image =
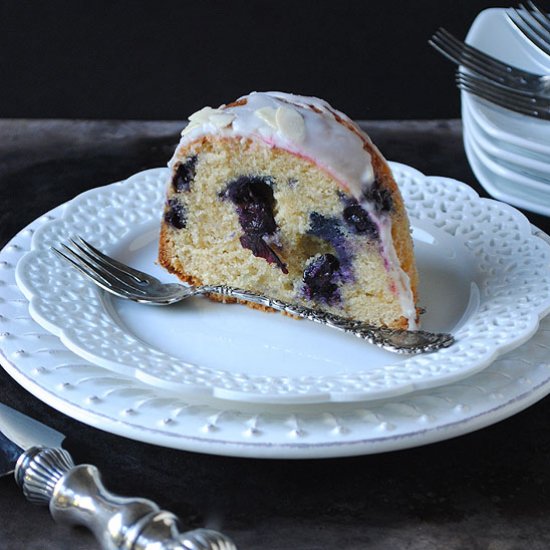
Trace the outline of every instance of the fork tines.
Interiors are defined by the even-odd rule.
[[[527,39],[547,55],[550,55],[550,17],[539,9],[531,0],[528,0],[527,7],[521,3],[519,9],[511,8],[507,13],[508,19]]]
[[[78,241],[73,238],[69,239],[71,246],[61,243],[62,251],[52,246],[52,251],[69,263],[81,273],[101,287],[111,293],[128,298],[132,296],[148,295],[142,285],[146,283],[146,274],[131,268],[105,255],[79,236]]]
[[[455,63],[473,72],[478,75],[512,88],[533,89],[539,88],[541,84],[541,76],[507,64],[459,40],[444,28],[440,28],[432,37],[429,42],[437,51]]]
[[[466,73],[462,71],[457,71],[456,78],[457,85],[460,89],[471,93],[481,98],[508,109],[525,115],[543,119],[550,120],[550,102],[529,92],[524,92],[513,91],[505,86],[502,86],[475,75]]]
[[[432,37],[429,42],[435,49],[452,61],[460,66],[456,79],[459,88],[492,103],[528,116],[543,119],[550,119],[550,97],[547,90],[548,86],[547,81],[548,77],[528,72],[500,61],[471,46],[460,41],[445,29],[441,28]]]
[[[477,49],[459,40],[444,28],[439,28],[429,41],[432,46],[443,55],[455,63],[466,67],[476,72],[481,75],[503,82],[505,76],[509,74],[508,67],[499,61]]]

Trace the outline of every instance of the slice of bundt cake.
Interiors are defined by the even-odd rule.
[[[184,281],[194,284],[225,284],[370,323],[395,328],[416,328],[417,319],[416,298],[417,276],[408,221],[401,196],[387,163],[366,134],[345,115],[320,99],[275,92],[251,94],[216,109],[207,107],[190,116],[170,165],[171,173],[161,231],[159,256],[161,264]]]

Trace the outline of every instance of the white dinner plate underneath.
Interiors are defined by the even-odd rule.
[[[51,406],[75,419],[105,431],[152,444],[191,451],[231,456],[262,458],[310,458],[337,457],[384,452],[427,444],[467,433],[511,416],[539,400],[550,392],[550,318],[543,319],[535,336],[525,344],[500,358],[480,373],[454,384],[376,402],[281,406],[254,405],[218,400],[193,400],[141,382],[87,362],[65,348],[57,338],[34,322],[28,312],[28,304],[15,283],[15,265],[30,248],[31,238],[36,230],[61,214],[62,209],[58,208],[50,214],[38,219],[12,239],[0,253],[0,297],[3,305],[0,320],[0,362],[7,372],[28,391]]]

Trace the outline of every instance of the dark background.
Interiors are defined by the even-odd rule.
[[[463,38],[477,13],[495,2],[449,0],[293,2],[220,2],[208,1],[148,2],[42,1],[0,0],[0,117],[46,117],[180,119],[205,104],[219,104],[248,91],[274,88],[322,96],[357,119],[459,117],[458,93],[453,84],[454,68],[427,45],[428,38],[440,24]],[[0,394],[4,402],[63,431],[77,462],[93,462],[102,469],[107,486],[118,493],[151,498],[183,518],[187,529],[215,521],[244,549],[429,550],[545,550],[550,548],[550,439],[548,398],[509,419],[475,433],[423,447],[384,454],[326,460],[261,460],[211,456],[156,447],[96,430],[55,411],[25,391],[0,369]],[[83,191],[165,163],[175,148],[179,124],[157,123],[0,121],[0,242],[4,243],[34,218]],[[469,168],[462,145],[461,127],[458,122],[412,123],[385,123],[366,124],[370,135],[387,157],[413,166],[426,173],[452,177],[470,184],[485,196]],[[29,506],[11,478],[0,478],[0,548],[14,550],[82,550],[96,547],[89,532],[53,523],[45,509]],[[529,220],[549,232],[549,218],[531,215]]]
[[[216,0],[94,1],[42,1],[0,0],[0,117],[55,118],[162,119],[183,120],[191,112],[207,104],[218,106],[252,90],[275,89],[323,97],[355,119],[411,119],[460,117],[459,98],[453,79],[454,67],[426,43],[440,25],[463,38],[478,12],[489,7],[507,7],[511,4],[486,0],[338,0],[220,1]]]

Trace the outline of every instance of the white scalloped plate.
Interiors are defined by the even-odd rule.
[[[424,304],[429,312],[425,322],[426,328],[452,331],[458,341],[450,348],[426,355],[404,357],[385,352],[360,340],[311,323],[295,321],[280,315],[269,315],[240,306],[215,304],[200,298],[168,308],[153,308],[113,298],[84,280],[49,250],[77,233],[112,255],[169,281],[172,277],[154,265],[167,169],[143,171],[124,182],[88,191],[70,202],[62,219],[44,225],[33,237],[32,250],[20,260],[16,272],[18,284],[30,302],[30,315],[80,356],[106,368],[177,393],[263,403],[306,403],[331,401],[360,401],[383,398],[460,380],[486,367],[499,355],[523,343],[536,332],[540,318],[550,310],[550,247],[531,234],[529,222],[518,211],[494,201],[481,199],[470,187],[451,179],[428,177],[409,167],[393,164],[394,172],[402,190],[413,222]]]
[[[183,450],[231,456],[286,459],[339,457],[391,451],[427,444],[468,433],[504,419],[524,409],[550,393],[550,318],[544,319],[534,337],[515,350],[499,358],[483,371],[457,383],[376,402],[280,406],[258,405],[218,400],[202,401],[173,394],[85,361],[65,348],[58,339],[31,319],[28,312],[28,304],[15,284],[15,264],[30,249],[31,237],[36,230],[62,214],[61,207],[38,219],[12,239],[0,253],[0,300],[3,304],[0,319],[0,363],[13,378],[31,393],[51,406],[77,420],[112,433],[140,441]],[[549,239],[539,231],[540,238]]]

